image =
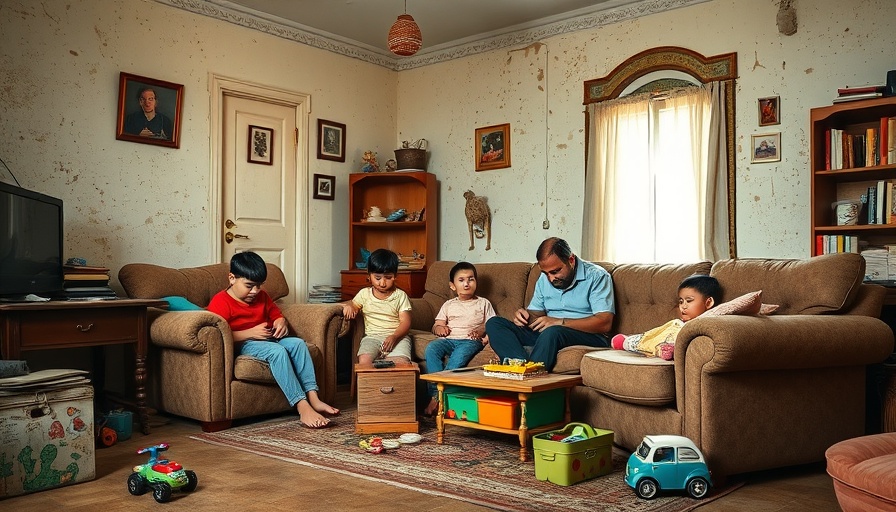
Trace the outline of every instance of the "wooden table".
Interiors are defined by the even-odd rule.
[[[419,376],[423,380],[437,383],[439,406],[437,417],[437,444],[443,444],[445,425],[452,425],[518,435],[520,444],[520,460],[524,462],[528,460],[528,437],[554,429],[560,426],[565,426],[570,420],[569,395],[572,388],[582,383],[581,375],[569,375],[551,374],[526,379],[521,381],[484,376],[481,369],[467,369],[449,370]],[[507,429],[463,420],[444,418],[444,389],[446,385],[517,393],[520,409],[520,423],[518,429]],[[526,402],[531,394],[559,388],[565,389],[565,411],[564,420],[529,429],[526,424]]]
[[[92,301],[60,301],[17,303],[0,303],[0,352],[3,358],[13,360],[20,359],[22,352],[29,351],[102,346],[117,344],[134,344],[136,360],[135,374],[137,410],[144,435],[149,433],[148,415],[146,411],[146,361],[148,341],[147,307],[167,308],[167,302],[159,300],[117,299]]]

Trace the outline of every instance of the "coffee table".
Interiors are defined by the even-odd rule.
[[[437,444],[443,444],[445,425],[451,425],[517,435],[520,443],[520,461],[528,461],[528,437],[564,426],[570,421],[569,397],[572,388],[583,383],[580,375],[549,374],[522,380],[513,380],[484,376],[481,368],[463,368],[458,370],[450,370],[429,374],[419,375],[422,380],[436,383],[438,388],[439,410],[436,418],[437,428]],[[468,421],[444,418],[444,391],[445,385],[516,393],[519,401],[520,413],[519,429],[507,429]],[[526,403],[531,394],[559,388],[565,389],[565,411],[563,420],[529,429],[526,424]]]

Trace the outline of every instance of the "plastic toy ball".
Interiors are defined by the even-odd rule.
[[[150,458],[146,464],[138,465],[133,468],[133,472],[128,478],[127,483],[129,492],[133,495],[142,495],[151,490],[154,498],[158,503],[164,503],[170,500],[172,491],[179,490],[186,492],[191,492],[197,488],[198,480],[194,471],[186,470],[177,462],[158,458],[160,452],[166,451],[170,446],[166,443],[160,444],[138,450],[137,454],[150,453]]]

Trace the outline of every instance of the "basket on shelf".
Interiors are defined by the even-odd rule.
[[[396,149],[395,152],[397,167],[398,170],[407,169],[416,169],[425,170],[426,150],[424,149],[412,148],[406,148],[404,149]]]

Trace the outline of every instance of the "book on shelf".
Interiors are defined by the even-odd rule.
[[[74,274],[95,274],[104,273],[108,274],[111,270],[109,268],[101,266],[73,265],[69,264],[64,264],[63,269],[65,273]]]
[[[878,161],[879,165],[885,165],[889,162],[888,153],[888,139],[889,135],[888,130],[888,118],[883,116],[880,120],[880,124],[878,142]]]
[[[833,104],[867,99],[871,99],[878,98],[883,96],[883,92],[866,92],[868,93],[853,94],[838,96],[832,100]]]
[[[68,289],[82,287],[91,287],[108,286],[110,280],[106,279],[104,280],[64,280],[63,285],[64,289]]]
[[[892,164],[896,164],[896,117],[888,117],[887,122],[888,129],[887,146],[888,162]]]
[[[816,235],[816,255],[850,252],[853,253],[859,253],[859,244],[858,237],[853,235]]]
[[[108,281],[110,278],[109,274],[101,273],[89,273],[71,274],[64,270],[64,280],[69,281],[84,281],[103,280]]]
[[[883,93],[886,89],[886,85],[863,85],[865,86],[838,88],[837,90],[838,96],[850,96],[858,94],[875,93]]]

